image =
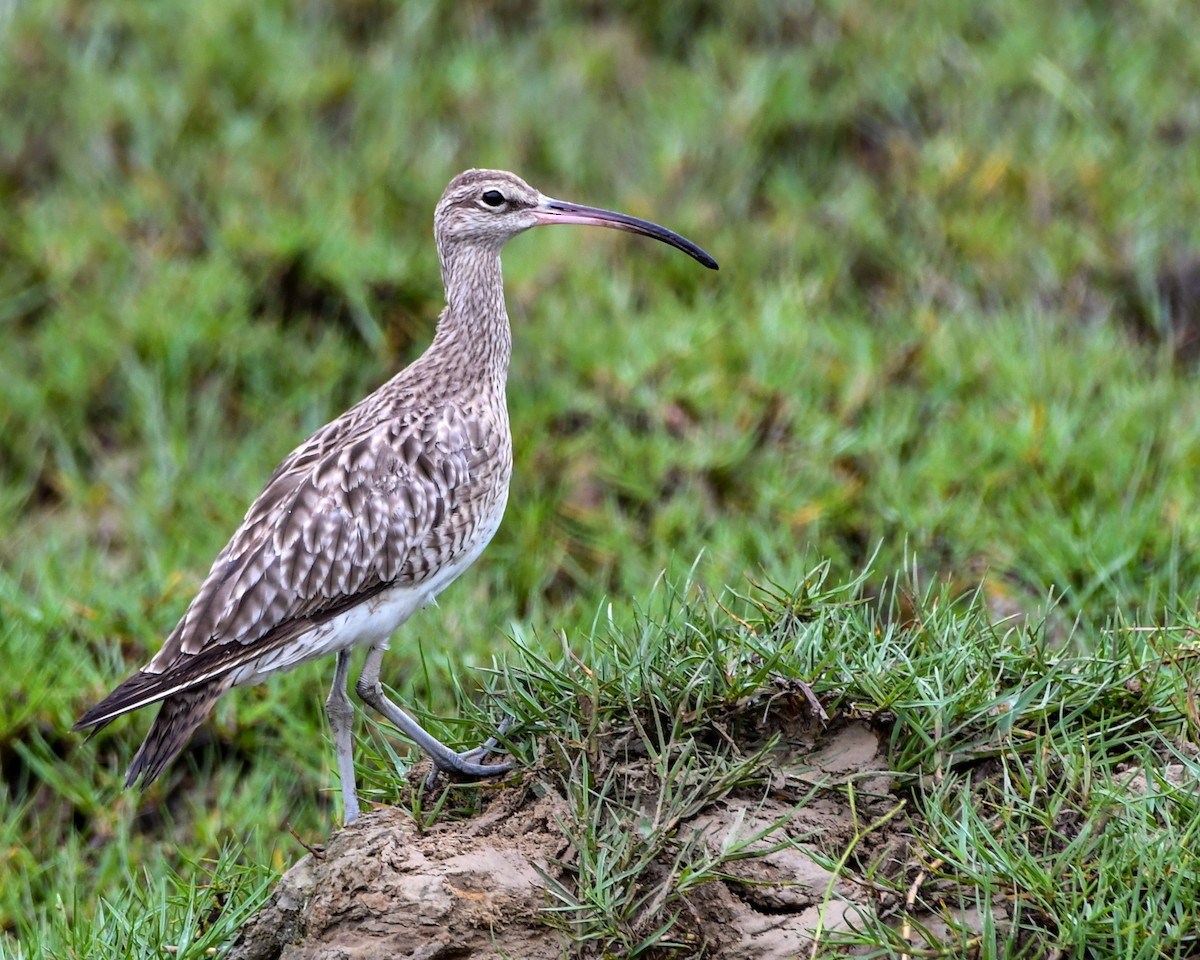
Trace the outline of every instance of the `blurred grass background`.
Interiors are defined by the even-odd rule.
[[[1176,2],[928,4],[765,0],[760,4],[210,0],[201,4],[42,0],[5,6],[0,25],[0,543],[0,929],[19,939],[52,911],[93,916],[96,896],[215,852],[230,835],[242,839],[247,860],[279,868],[303,852],[284,825],[320,837],[329,827],[336,784],[320,711],[330,671],[313,667],[227,698],[184,759],[145,797],[116,790],[149,717],[117,723],[86,746],[67,730],[76,715],[155,651],[270,470],[299,440],[421,353],[443,304],[430,217],[446,181],[469,165],[511,168],[547,194],[649,217],[692,237],[722,262],[715,276],[666,247],[590,230],[537,231],[510,244],[504,259],[515,346],[509,393],[517,464],[507,520],[481,563],[396,638],[386,673],[403,698],[437,709],[451,706],[450,666],[489,665],[511,625],[551,634],[588,624],[606,598],[620,611],[648,594],[659,571],[697,569],[714,588],[750,577],[788,585],[823,557],[848,578],[871,560],[879,581],[907,562],[968,589],[981,581],[996,616],[1043,610],[1052,594],[1061,623],[1154,622],[1200,596],[1200,452],[1195,365],[1200,352],[1200,8]]]

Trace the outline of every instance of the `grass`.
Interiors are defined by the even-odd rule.
[[[501,650],[498,684],[525,726],[510,737],[517,755],[572,769],[554,739],[588,719],[559,705],[593,671],[611,716],[638,716],[639,696],[679,704],[682,684],[722,653],[698,640],[737,626],[710,608],[636,613],[662,571],[707,586],[780,583],[758,632],[779,642],[757,656],[849,706],[892,716],[892,762],[911,800],[932,888],[988,911],[1001,895],[1015,926],[1088,956],[1188,953],[1186,897],[1194,894],[1194,792],[1163,777],[1169,764],[1194,772],[1194,607],[1200,592],[1200,436],[1194,380],[1200,204],[1193,38],[1200,26],[1189,5],[1142,4],[1119,10],[1007,0],[983,8],[862,4],[618,7],[604,13],[557,3],[466,4],[96,3],[44,0],[2,14],[0,71],[0,459],[0,956],[147,955],[188,940],[186,916],[217,913],[211,945],[303,849],[287,830],[319,840],[336,820],[336,781],[320,708],[328,675],[314,667],[226,698],[193,747],[146,797],[119,792],[119,779],[148,720],[118,723],[85,745],[66,731],[77,714],[155,650],[268,472],[299,440],[423,349],[442,303],[429,217],[445,181],[470,164],[512,168],[548,193],[655,218],[699,241],[723,263],[714,276],[672,251],[590,231],[533,232],[504,253],[515,346],[510,392],[517,460],[509,516],[483,561],[396,638],[386,671],[403,701],[453,717]],[[882,600],[817,603],[815,621],[790,616],[811,579],[814,550],[849,596]],[[604,854],[612,801],[600,778],[580,797],[575,830]],[[653,933],[588,926],[586,906],[558,898],[556,918],[617,950]],[[397,797],[385,740],[369,735],[361,774],[374,795]],[[594,891],[620,915],[646,910],[623,878]],[[899,953],[892,934],[864,918],[862,936]],[[839,872],[872,870],[845,850],[828,851]],[[1124,770],[1147,770],[1145,794],[1123,789]],[[997,924],[991,956],[1018,949]],[[739,661],[744,695],[765,677]],[[1144,866],[1131,867],[1122,838],[1136,838]],[[558,661],[561,630],[581,664]],[[659,676],[628,670],[650,652]],[[661,732],[683,752],[691,728]],[[718,702],[739,692],[701,685]]]
[[[243,850],[235,843],[226,843],[211,861],[187,863],[185,874],[169,869],[129,877],[115,896],[101,894],[93,904],[59,901],[44,928],[38,931],[36,949],[50,955],[89,957],[133,956],[170,956],[190,958],[212,956],[249,917],[266,896],[276,877],[269,869],[246,864]],[[87,924],[72,922],[82,912],[90,916]],[[23,955],[19,945],[15,955]]]
[[[719,604],[694,598],[661,616],[639,617],[632,631],[604,623],[583,656],[571,653],[553,662],[522,649],[527,666],[505,671],[501,689],[538,692],[514,698],[521,721],[539,731],[563,791],[576,802],[566,831],[578,853],[576,885],[549,887],[553,916],[575,940],[599,939],[604,955],[644,955],[687,928],[676,908],[700,885],[728,874],[728,862],[798,840],[785,819],[728,846],[716,859],[679,825],[721,797],[768,784],[774,794],[792,789],[799,808],[832,789],[855,803],[857,779],[814,787],[795,775],[805,764],[777,733],[743,755],[712,731],[740,716],[759,715],[785,681],[819,675],[818,690],[841,711],[876,719],[889,732],[892,772],[904,801],[884,810],[864,792],[856,797],[863,818],[851,844],[828,849],[823,862],[834,876],[890,893],[911,910],[973,909],[984,929],[936,934],[898,921],[864,913],[854,931],[826,935],[827,948],[870,947],[879,955],[956,955],[961,948],[1002,957],[1042,955],[1053,946],[1072,955],[1190,956],[1197,948],[1200,871],[1188,851],[1200,826],[1197,780],[1194,617],[1155,632],[1116,625],[1103,633],[1105,647],[1080,657],[1055,651],[1038,626],[995,628],[980,594],[955,597],[943,587],[907,583],[867,602],[861,581],[830,586],[824,567],[814,570],[800,593],[742,602],[752,620],[732,616]],[[587,765],[603,744],[628,740],[647,761],[656,788],[629,794],[628,771],[617,763],[602,775]],[[898,875],[863,841],[899,816],[913,834],[906,872]],[[675,862],[666,882],[649,868],[668,852]],[[913,903],[914,879],[925,880]]]

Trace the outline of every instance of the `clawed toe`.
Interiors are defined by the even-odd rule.
[[[504,776],[515,768],[511,761],[492,764],[485,764],[481,762],[498,746],[498,737],[503,735],[509,727],[510,719],[506,717],[499,726],[497,735],[491,737],[482,744],[470,750],[459,753],[448,752],[444,755],[432,755],[433,768],[426,780],[426,789],[433,789],[442,773],[456,781],[470,782]]]
[[[464,759],[481,748],[454,756],[460,761],[456,763],[448,763],[444,766],[435,763],[426,781],[426,789],[433,789],[441,775],[445,774],[448,778],[458,782],[473,782],[505,775],[514,769],[514,764],[510,762],[486,765],[470,762]]]
[[[510,717],[504,717],[499,726],[496,734],[477,747],[465,752],[458,754],[459,759],[467,763],[477,764],[488,756],[498,745],[498,738],[506,733],[510,725]]]

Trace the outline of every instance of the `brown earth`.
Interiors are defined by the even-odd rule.
[[[395,808],[377,809],[333,836],[326,851],[305,857],[284,875],[269,902],[245,928],[231,956],[235,960],[467,960],[502,957],[541,960],[600,954],[594,946],[564,947],[564,935],[547,924],[548,878],[571,888],[577,858],[562,824],[572,822],[566,798],[546,781],[525,784],[493,793],[480,816],[420,830],[409,813]],[[724,863],[722,875],[687,893],[670,939],[685,946],[657,955],[745,960],[774,960],[811,955],[815,930],[823,937],[862,923],[862,914],[890,915],[904,906],[896,895],[857,878],[872,864],[904,890],[918,873],[910,855],[908,824],[902,812],[863,837],[861,832],[898,806],[876,731],[862,721],[836,723],[816,739],[809,753],[776,764],[765,801],[762,790],[724,796],[677,827],[677,839],[696,838],[714,855],[732,838],[745,838],[780,820],[785,826],[754,847],[760,855]],[[817,860],[836,861],[849,849],[847,868],[834,875]],[[844,785],[853,779],[857,824]],[[648,919],[652,931],[675,911]],[[654,866],[669,876],[670,856]],[[794,842],[780,849],[768,849],[786,837]],[[937,927],[936,919],[925,914],[919,921]]]

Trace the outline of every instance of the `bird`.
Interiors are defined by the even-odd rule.
[[[430,603],[477,559],[499,527],[507,502],[513,462],[506,389],[513,340],[504,298],[500,253],[507,241],[533,227],[561,224],[593,225],[641,234],[673,246],[714,271],[719,264],[695,243],[655,223],[612,211],[549,198],[506,170],[470,169],[452,178],[435,209],[434,232],[446,300],[427,350],[372,393],[310,436],[282,460],[215,561],[191,603],[152,659],[81,716],[72,729],[95,733],[121,715],[158,702],[159,711],[127,771],[125,788],[153,783],[185,745],[225,692],[334,654],[334,679],[325,703],[342,791],[344,823],[351,824],[361,815],[353,761],[354,708],[347,691],[353,649],[368,648],[354,692],[429,756],[433,765],[430,782],[441,773],[466,781],[498,777],[513,770],[511,761],[484,763],[497,738],[459,753],[430,734],[384,693],[379,674],[391,635],[416,612]]]

